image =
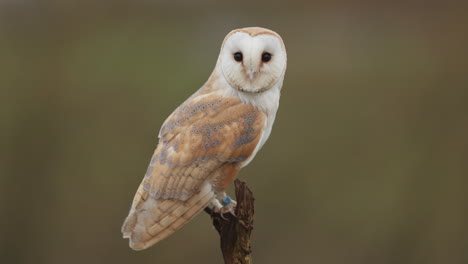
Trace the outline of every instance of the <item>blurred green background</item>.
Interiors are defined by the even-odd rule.
[[[303,1],[226,2],[212,1],[64,1],[2,0],[0,4],[0,54],[1,130],[0,205],[0,263],[222,263],[218,237],[206,214],[202,214],[166,240],[143,252],[133,252],[121,237],[120,228],[157,142],[157,133],[164,119],[182,102],[204,83],[214,67],[222,40],[231,29],[248,26],[262,26],[275,30],[283,37],[288,53],[288,65],[280,106],[272,136],[254,161],[239,174],[247,182],[256,195],[256,214],[253,247],[254,263],[468,263],[468,59],[467,9],[460,4],[423,2]]]

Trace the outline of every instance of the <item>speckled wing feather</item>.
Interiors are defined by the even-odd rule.
[[[253,154],[265,128],[266,118],[264,114],[253,106],[242,103],[238,98],[230,97],[222,97],[208,93],[197,93],[185,102],[166,120],[161,129],[159,137],[160,141],[155,151],[143,181],[135,196],[130,213],[121,229],[125,237],[130,237],[130,246],[135,249],[144,249],[166,237],[177,229],[208,205],[217,192],[223,191],[231,184],[237,173],[241,164]]]

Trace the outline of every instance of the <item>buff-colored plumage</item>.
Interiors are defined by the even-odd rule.
[[[143,181],[137,191],[129,214],[122,228],[123,236],[130,239],[130,247],[136,250],[144,249],[167,237],[201,211],[206,206],[219,204],[218,198],[223,197],[224,192],[233,181],[239,170],[250,162],[269,136],[279,102],[279,94],[282,84],[286,67],[286,53],[281,39],[275,32],[261,28],[246,28],[233,31],[225,38],[216,67],[206,84],[173,112],[164,123],[159,133],[159,143],[154,153]],[[232,63],[232,53],[245,50],[245,61]],[[267,51],[272,54],[273,58],[269,65],[259,58]],[[257,51],[248,51],[245,46],[263,51],[259,56]],[[252,58],[258,57],[258,61],[252,62]]]

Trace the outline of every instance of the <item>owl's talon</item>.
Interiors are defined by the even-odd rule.
[[[224,217],[224,213],[222,212],[218,214],[220,215],[220,217],[224,220],[228,220],[228,219]]]
[[[237,215],[235,213],[235,208],[231,208],[229,211],[236,219],[237,217]]]
[[[229,208],[223,207],[224,208],[220,208],[218,212],[217,212],[223,220],[229,220],[225,217],[223,216],[228,213],[229,213],[235,217],[238,217],[235,214],[234,210],[233,208]]]

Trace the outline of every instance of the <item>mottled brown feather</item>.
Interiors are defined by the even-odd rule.
[[[249,158],[258,143],[265,125],[265,115],[252,106],[242,103],[239,99],[221,97],[211,94],[202,94],[193,97],[180,106],[165,122],[160,133],[160,142],[154,154],[143,181],[144,188],[152,197],[157,198],[186,200],[198,191],[202,183],[206,181],[220,182],[223,180],[216,178],[210,179],[215,175],[222,178],[224,173],[214,173],[225,164],[229,164],[234,167]],[[219,186],[218,191],[224,191],[224,184]]]

